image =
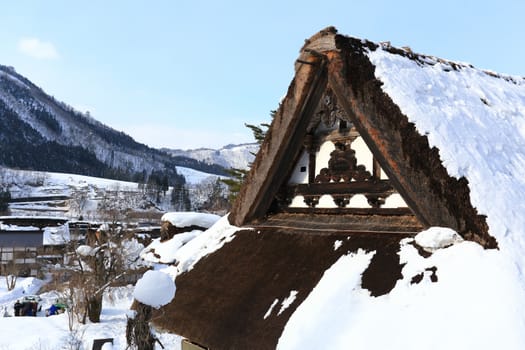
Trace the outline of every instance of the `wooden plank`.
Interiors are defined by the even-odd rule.
[[[369,230],[345,228],[313,228],[292,226],[282,225],[257,225],[256,228],[269,230],[273,229],[286,230],[290,233],[315,234],[321,235],[326,234],[342,234],[346,236],[352,234],[367,234],[374,235],[383,234],[396,235],[411,236],[415,235],[419,231],[415,229],[411,230],[409,229],[404,231],[400,230],[378,229]]]
[[[355,181],[346,183],[342,182],[336,183],[319,183],[305,184],[289,185],[289,193],[296,195],[321,195],[325,194],[332,195],[343,195],[366,194],[375,194],[390,193],[393,189],[393,188],[388,180],[381,180],[376,182],[366,181]]]
[[[390,215],[381,215],[362,212],[354,213],[347,212],[331,213],[327,212],[321,213],[315,212],[299,212],[291,213],[285,212],[272,215],[261,221],[252,224],[254,228],[285,228],[291,232],[302,231],[312,234],[342,233],[349,232],[374,233],[391,233],[416,234],[424,228],[412,213],[403,213],[403,210],[395,210],[389,209]]]

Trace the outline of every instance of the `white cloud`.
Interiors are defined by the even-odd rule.
[[[18,43],[18,50],[22,53],[34,58],[41,59],[46,59],[51,60],[58,59],[59,55],[55,47],[52,43],[43,41],[37,38],[21,38]]]

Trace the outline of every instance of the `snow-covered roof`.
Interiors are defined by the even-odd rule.
[[[67,243],[70,239],[69,225],[67,219],[58,217],[38,216],[40,217],[26,216],[2,216],[0,219],[0,231],[13,232],[42,232],[42,245],[61,245]]]
[[[352,343],[354,349],[460,348],[489,349],[499,347],[518,349],[524,347],[525,286],[520,272],[525,266],[525,202],[525,78],[500,75],[477,69],[470,65],[452,62],[363,41],[362,50],[374,67],[374,75],[381,83],[381,88],[415,126],[419,134],[427,136],[430,146],[438,148],[440,158],[449,175],[456,178],[465,177],[468,182],[471,202],[480,215],[486,216],[490,235],[496,239],[500,250],[484,250],[476,244],[455,239],[449,229],[432,228],[417,235],[414,242],[429,245],[432,249],[442,241],[448,242],[428,258],[422,257],[412,245],[413,239],[401,240],[400,262],[405,264],[401,278],[387,295],[373,298],[361,287],[361,276],[369,265],[374,253],[360,252],[344,255],[323,276],[319,283],[290,318],[279,341],[278,349],[321,347],[341,349]]]
[[[233,235],[239,228],[230,225],[226,216],[221,218],[211,227],[205,231],[197,229],[187,232],[180,233],[163,242],[158,238],[154,239],[148,246],[143,249],[140,255],[142,259],[151,264],[172,264],[176,265],[176,274],[180,274],[189,270],[203,257],[210,254],[219,249],[226,243],[233,239]],[[195,220],[191,222],[200,222],[198,215],[204,216],[203,221],[208,220],[208,214],[202,213],[194,213]]]
[[[18,216],[12,215],[14,216],[0,216],[0,221],[32,221],[48,221],[62,223],[66,222],[69,220],[67,218],[54,216]]]
[[[17,231],[21,231],[19,232],[26,231],[31,232],[41,230],[37,227],[33,226],[21,226],[17,225],[3,224],[0,220],[0,231],[12,231],[10,232]]]
[[[427,136],[431,147],[437,147],[444,166],[450,175],[458,178],[463,177],[467,178],[472,203],[479,213],[487,216],[490,234],[507,249],[516,249],[515,243],[520,243],[519,250],[524,251],[525,247],[519,238],[525,233],[525,175],[525,78],[501,75],[477,69],[470,65],[451,62],[428,56],[392,53],[385,47],[380,46],[375,50],[370,50],[366,53],[375,68],[375,75],[383,83],[381,87],[415,126],[419,133]]]
[[[525,347],[525,282],[521,273],[525,268],[525,119],[525,80],[476,69],[468,64],[452,62],[358,39],[338,35],[332,28],[307,40],[296,63],[296,75],[263,144],[231,215],[233,224],[252,226],[252,230],[243,229],[228,238],[228,242],[196,263],[188,272],[177,276],[177,297],[162,310],[171,315],[161,322],[201,344],[215,348],[247,348],[254,344],[265,348],[300,349],[421,349],[521,349]],[[321,214],[275,214],[272,203],[283,181],[275,177],[289,172],[286,167],[300,151],[305,131],[316,105],[327,89],[331,89],[345,113],[426,230],[417,235],[379,232],[351,232],[344,229],[345,220],[351,216],[328,214],[339,226],[333,232],[326,222],[317,222]],[[294,215],[294,220],[271,220],[271,216],[286,219]]]
[[[135,299],[142,303],[153,307],[158,308],[170,302],[174,297],[176,289],[175,285],[172,279],[169,275],[159,271],[150,271],[145,272],[142,278],[137,281],[134,292]]]
[[[193,212],[168,212],[162,216],[161,221],[166,221],[171,223],[172,225],[180,228],[185,227],[197,226],[205,228],[209,228],[216,222],[220,219],[220,216],[213,214]]]
[[[43,245],[62,245],[68,243],[70,240],[70,234],[69,227],[67,223],[57,227],[45,227],[43,234]]]

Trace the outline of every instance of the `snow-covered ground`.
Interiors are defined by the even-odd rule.
[[[17,350],[48,349],[91,349],[94,339],[113,338],[113,349],[127,349],[125,334],[127,318],[134,316],[130,308],[134,298],[144,303],[157,308],[171,301],[176,293],[176,276],[189,269],[202,257],[218,249],[233,238],[233,234],[238,228],[229,225],[227,218],[208,214],[171,212],[166,214],[165,219],[177,224],[194,225],[211,228],[205,231],[196,230],[186,233],[176,235],[170,240],[161,243],[158,239],[154,241],[140,253],[146,264],[153,266],[153,271],[149,271],[137,283],[136,287],[129,285],[125,287],[110,288],[105,292],[100,323],[75,324],[71,332],[67,314],[62,314],[46,317],[45,312],[61,295],[55,291],[39,293],[49,282],[34,278],[18,278],[16,286],[12,291],[8,291],[5,277],[0,275],[0,328],[5,336],[0,337],[0,350],[7,349]],[[35,316],[14,317],[14,305],[16,300],[28,295],[38,295],[41,299],[42,308]],[[155,331],[156,336],[166,349],[180,350],[181,336]],[[159,259],[148,253],[153,249],[160,255]],[[162,349],[157,343],[155,349]]]
[[[106,195],[118,193],[125,194],[127,201],[139,206],[143,196],[143,192],[138,183],[71,174],[10,169],[0,167],[0,185],[7,184],[13,198],[42,197],[58,196],[72,198],[71,200],[62,198],[45,200],[10,203],[11,215],[25,215],[54,216],[70,218],[77,218],[81,214],[85,219],[96,220],[98,215],[98,205]],[[190,200],[194,202],[204,202],[209,194],[205,189],[208,183],[214,183],[218,175],[212,175],[187,168],[177,167],[178,172],[183,175],[189,188]],[[156,206],[163,211],[169,211],[171,207],[171,188]],[[200,186],[201,190],[193,190]]]
[[[44,282],[34,278],[19,278],[13,291],[8,292],[6,287],[5,278],[0,276],[0,310],[2,314],[0,318],[0,327],[2,336],[0,338],[0,349],[21,350],[36,350],[75,349],[90,350],[94,339],[113,338],[113,349],[126,349],[125,333],[127,318],[133,298],[133,286],[112,288],[105,295],[100,323],[75,324],[73,331],[69,330],[67,313],[46,317],[45,310],[58,298],[56,292],[49,292],[41,294],[42,300],[42,309],[36,317],[29,316],[19,317],[14,317],[13,307],[16,300],[24,295],[37,294]],[[155,332],[157,336],[166,349],[180,349],[180,337],[173,334]],[[80,347],[73,346],[76,341],[80,342]],[[160,345],[156,344],[156,349],[161,349]]]

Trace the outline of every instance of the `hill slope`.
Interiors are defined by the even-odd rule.
[[[225,174],[221,166],[212,165],[182,156],[174,157],[161,150],[151,148],[134,140],[124,133],[115,130],[95,120],[88,114],[81,113],[48,95],[44,91],[16,72],[13,68],[0,65],[0,122],[2,126],[0,130],[0,165],[37,170],[66,172],[87,175],[126,179],[131,179],[134,175],[146,172],[159,171],[175,174],[177,165],[188,167],[215,174]]]
[[[232,168],[241,169],[246,169],[253,160],[254,159],[254,155],[258,150],[260,146],[256,143],[246,143],[248,144],[233,145],[229,145],[217,150],[213,149],[203,148],[192,150],[174,150],[164,149],[169,153],[175,156],[179,156],[191,158],[209,164],[216,164],[228,169]]]

